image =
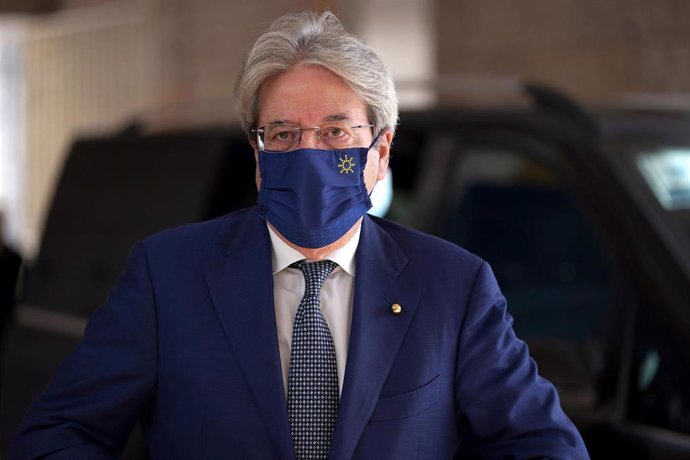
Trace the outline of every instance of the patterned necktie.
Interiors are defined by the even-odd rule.
[[[301,269],[305,278],[305,292],[298,308],[294,323],[288,379],[288,414],[291,428],[293,443],[297,459],[323,459],[327,458],[338,412],[339,394],[335,349],[328,325],[320,310],[320,293],[322,285],[338,264],[331,261],[324,260],[311,263],[303,261],[291,265],[291,267]]]

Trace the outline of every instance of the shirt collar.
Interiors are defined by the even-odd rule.
[[[295,262],[305,259],[303,254],[291,247],[280,238],[271,227],[267,224],[271,241],[272,251],[272,266],[274,275]],[[353,277],[355,276],[355,253],[359,242],[361,230],[361,224],[352,237],[344,246],[329,253],[326,258],[334,262],[348,274]]]

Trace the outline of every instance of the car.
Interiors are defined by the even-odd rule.
[[[404,112],[392,147],[392,187],[380,196],[393,195],[386,217],[462,245],[490,263],[506,297],[517,335],[526,341],[541,373],[556,385],[563,406],[583,434],[592,458],[690,459],[690,199],[690,120],[686,115],[628,110],[588,112],[553,89],[526,83],[519,88],[530,103],[527,107],[482,109],[450,107]],[[26,407],[70,349],[75,346],[90,314],[104,299],[116,280],[130,246],[137,240],[166,227],[209,218],[255,203],[253,154],[244,134],[232,126],[199,130],[120,135],[76,140],[69,155],[48,216],[39,256],[26,270],[22,298],[3,356],[3,416],[0,425],[0,453],[6,446]],[[140,432],[133,436],[122,458],[140,458],[145,455]]]

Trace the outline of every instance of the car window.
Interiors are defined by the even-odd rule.
[[[466,151],[456,169],[447,214],[445,237],[479,255],[490,263],[509,302],[509,311],[515,319],[514,327],[521,338],[550,337],[582,340],[600,337],[604,314],[608,305],[610,269],[602,247],[572,196],[553,171],[518,152],[477,147]]]

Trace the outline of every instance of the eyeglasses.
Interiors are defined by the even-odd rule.
[[[352,126],[342,123],[334,123],[319,127],[313,127],[303,128],[297,125],[278,123],[271,123],[250,131],[255,136],[258,149],[263,151],[286,152],[294,149],[300,144],[303,131],[314,130],[314,135],[317,143],[322,143],[329,149],[337,150],[352,147],[358,139],[357,130],[363,128],[373,128],[374,124]]]

